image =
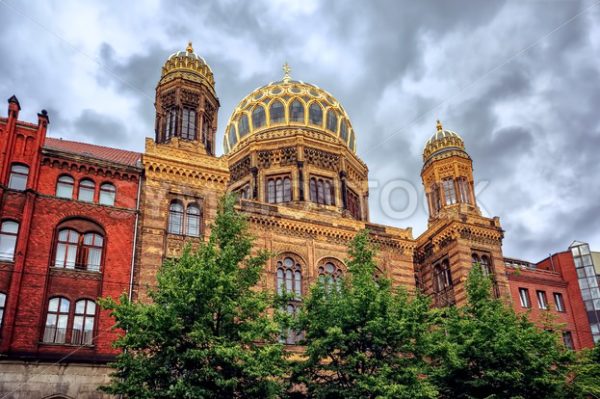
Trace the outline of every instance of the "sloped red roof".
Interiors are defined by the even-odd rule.
[[[130,166],[137,166],[137,162],[141,159],[141,153],[130,151],[95,145],[91,144],[72,141],[47,137],[45,140],[45,148],[94,158]]]

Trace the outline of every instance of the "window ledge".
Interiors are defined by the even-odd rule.
[[[47,347],[57,347],[74,348],[95,349],[95,345],[93,344],[89,345],[87,344],[83,344],[61,343],[56,343],[40,341],[39,340],[38,345],[39,345]]]
[[[50,273],[53,275],[63,276],[77,278],[89,279],[96,280],[100,280],[101,276],[101,272],[97,271],[92,271],[77,269],[59,268],[51,266],[50,269]]]

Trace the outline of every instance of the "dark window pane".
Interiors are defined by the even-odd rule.
[[[348,135],[347,130],[347,123],[346,121],[342,121],[341,126],[340,136],[344,142],[347,142]]]
[[[327,129],[335,133],[337,133],[337,116],[334,110],[329,110],[328,114],[327,115]]]
[[[291,103],[290,108],[290,120],[293,122],[298,122],[303,123],[304,121],[304,107],[300,101],[299,100],[295,100]]]
[[[283,103],[282,103],[278,101],[274,101],[276,102],[272,103],[269,110],[270,114],[270,123],[272,124],[283,123],[285,119],[285,112]]]
[[[265,111],[263,107],[259,105],[253,110],[252,115],[252,120],[253,128],[256,129],[265,126],[266,122],[266,118]]]
[[[233,127],[232,125],[229,130],[229,143],[231,148],[233,148],[237,142],[237,138],[234,125]]]
[[[248,134],[249,130],[249,127],[248,118],[246,114],[242,114],[238,122],[238,130],[240,137],[241,138]]]
[[[310,105],[309,112],[309,122],[314,125],[321,126],[322,124],[323,116],[323,112],[321,106],[317,103],[313,103]]]

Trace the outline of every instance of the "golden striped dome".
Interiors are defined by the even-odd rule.
[[[299,127],[319,130],[336,137],[354,152],[356,148],[356,137],[349,118],[346,112],[339,102],[329,93],[315,85],[291,79],[289,75],[289,68],[286,63],[284,67],[284,77],[281,81],[272,82],[253,91],[244,98],[237,106],[233,112],[226,126],[224,141],[224,153],[234,151],[239,144],[258,132],[284,127]]]
[[[185,50],[176,52],[170,55],[163,66],[160,79],[159,84],[170,80],[176,77],[182,77],[200,83],[206,82],[213,89],[215,83],[213,73],[210,67],[202,57],[195,53],[191,42],[189,42]]]
[[[464,143],[463,139],[455,132],[443,128],[439,120],[437,122],[436,131],[426,143],[423,153],[423,161],[426,162],[430,159],[457,151],[466,154]]]

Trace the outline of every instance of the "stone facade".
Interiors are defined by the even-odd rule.
[[[3,361],[1,365],[0,380],[0,393],[11,399],[97,399],[110,398],[111,396],[99,392],[97,387],[109,383],[110,370],[107,366],[82,363],[60,363],[48,364],[24,361]]]

